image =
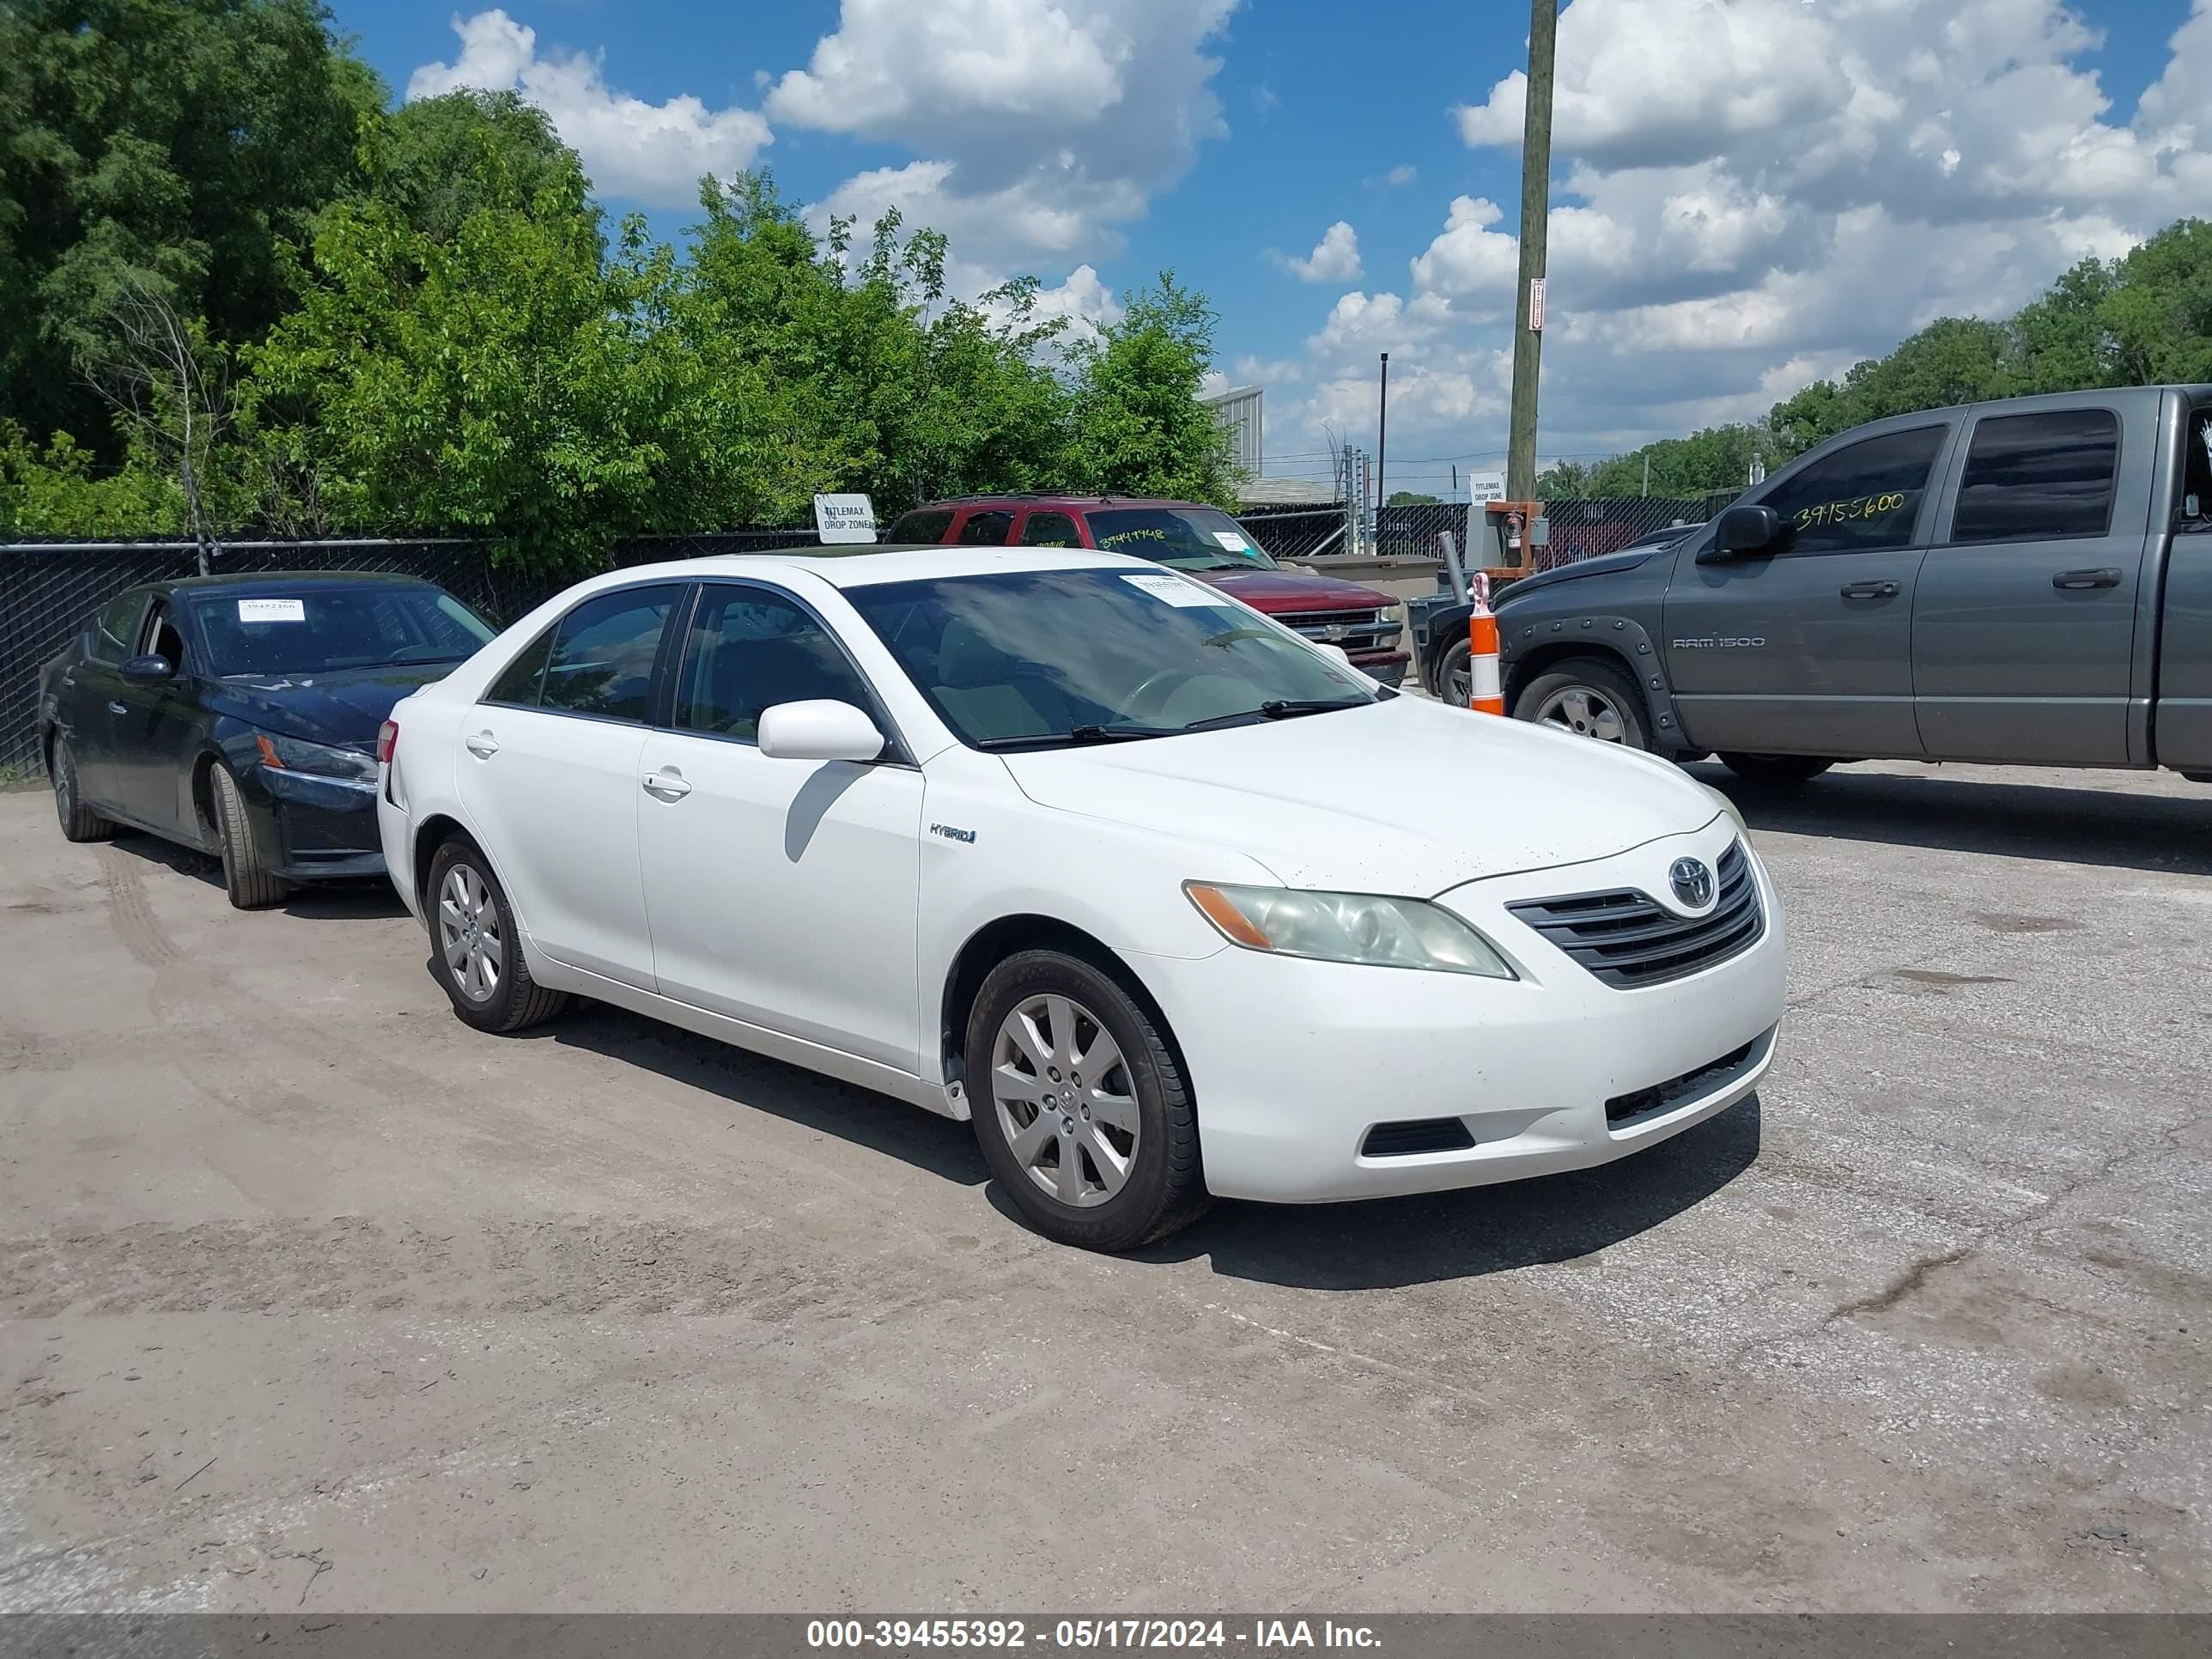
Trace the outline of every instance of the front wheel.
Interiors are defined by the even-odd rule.
[[[1470,708],[1472,701],[1471,641],[1461,639],[1449,645],[1438,660],[1435,671],[1434,691],[1439,701],[1462,708]]]
[[[208,780],[226,892],[233,907],[241,909],[267,908],[282,902],[289,890],[289,884],[270,872],[255,839],[241,789],[234,775],[224,765],[213,765]]]
[[[1826,772],[1837,763],[1832,759],[1767,753],[1721,751],[1717,757],[1732,771],[1747,781],[1765,783],[1798,783],[1808,781]]]
[[[538,986],[529,972],[507,899],[483,854],[472,842],[457,835],[441,844],[431,861],[427,892],[434,976],[446,991],[459,1018],[477,1030],[495,1034],[513,1032],[548,1020],[566,1004],[566,994]]]
[[[1055,951],[1020,951],[995,968],[980,989],[965,1034],[965,1068],[975,1129],[987,1162],[1013,1203],[1039,1231],[1059,1243],[1107,1252],[1135,1249],[1188,1225],[1207,1207],[1194,1103],[1179,1065],[1157,1023],[1115,979],[1090,963]]]
[[[1513,711],[1516,718],[1599,741],[1647,750],[1652,749],[1644,700],[1632,680],[1612,664],[1594,657],[1570,659],[1532,679],[1517,698]]]

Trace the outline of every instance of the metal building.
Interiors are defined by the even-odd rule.
[[[1231,388],[1211,395],[1201,395],[1198,400],[1212,407],[1218,422],[1236,434],[1236,460],[1248,477],[1257,477],[1261,471],[1263,422],[1262,410],[1264,386],[1253,386]]]

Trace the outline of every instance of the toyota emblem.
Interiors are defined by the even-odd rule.
[[[1674,894],[1684,906],[1694,909],[1702,908],[1711,902],[1715,891],[1711,869],[1700,860],[1685,857],[1675,860],[1670,868],[1669,878]]]

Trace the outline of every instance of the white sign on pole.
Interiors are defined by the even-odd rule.
[[[1506,476],[1502,472],[1469,472],[1468,477],[1471,502],[1478,506],[1492,502],[1501,502],[1506,499]]]
[[[1530,282],[1528,313],[1529,317],[1528,325],[1531,331],[1540,333],[1545,327],[1546,293],[1546,278],[1534,276]]]
[[[873,544],[878,539],[875,515],[871,497],[864,493],[817,494],[813,496],[814,512],[820,540],[823,544]]]

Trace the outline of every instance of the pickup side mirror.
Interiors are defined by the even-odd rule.
[[[1763,506],[1733,506],[1724,511],[1717,524],[1714,545],[1699,562],[1720,562],[1771,556],[1778,550],[1782,538],[1782,520],[1774,509]]]
[[[813,761],[871,762],[881,757],[886,741],[869,714],[853,704],[836,700],[806,700],[778,704],[763,710],[757,726],[757,747],[769,758]]]
[[[174,678],[175,668],[166,657],[157,653],[149,653],[129,659],[121,665],[119,673],[125,682],[135,685],[149,686],[164,683]]]

